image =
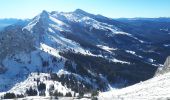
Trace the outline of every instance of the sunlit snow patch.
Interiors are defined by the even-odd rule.
[[[117,48],[111,48],[107,46],[99,45],[97,45],[98,47],[102,49],[111,53],[113,50],[117,50]]]
[[[119,60],[115,58],[111,60],[114,61],[112,62],[119,63],[126,64],[130,64],[130,62]]]

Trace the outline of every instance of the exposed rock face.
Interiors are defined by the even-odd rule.
[[[155,75],[156,76],[170,72],[170,56],[168,56],[165,62],[163,67],[159,68],[158,69]]]

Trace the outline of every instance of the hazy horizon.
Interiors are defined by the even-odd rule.
[[[73,0],[75,1],[67,0],[20,0],[2,0],[0,1],[0,5],[1,7],[0,12],[2,12],[4,13],[0,15],[1,20],[3,18],[16,18],[21,19],[32,18],[38,14],[42,12],[42,10],[46,10],[50,12],[53,11],[57,11],[62,12],[60,11],[66,12],[70,12],[75,10],[76,9],[81,9],[90,13],[95,14],[99,14],[112,18],[138,18],[136,17],[149,18],[168,17],[170,17],[170,12],[169,14],[170,8],[169,6],[170,2],[169,0],[122,0],[106,0],[108,1],[100,0],[92,0],[94,1],[88,0],[85,1],[81,0]]]
[[[153,17],[114,17],[116,18],[112,17],[106,16],[102,14],[98,13],[94,15],[100,15],[111,18],[116,19],[129,19],[142,18],[152,18],[150,19],[155,18],[170,18],[170,15],[169,17],[165,16]],[[33,18],[42,12],[43,12],[43,10],[33,16],[29,18],[22,18],[12,17],[8,17],[4,18],[6,17],[2,18],[0,16],[0,20],[4,19],[8,20],[9,19],[16,19],[20,20],[24,19],[22,20],[28,19],[32,19]],[[44,10],[48,12],[52,12],[53,11]],[[82,9],[80,10],[82,10],[89,13],[89,12]],[[76,9],[72,11],[69,11],[70,12],[72,12],[76,10]],[[60,12],[64,12],[64,11],[57,11]],[[66,11],[65,12],[69,12],[68,11]],[[79,9],[81,8],[76,8]],[[93,14],[95,13],[90,13]],[[54,11],[56,11],[55,9]]]

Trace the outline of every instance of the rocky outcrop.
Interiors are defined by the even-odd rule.
[[[155,76],[161,75],[166,73],[170,72],[170,56],[168,56],[165,62],[163,67],[158,68],[157,72],[156,70]]]

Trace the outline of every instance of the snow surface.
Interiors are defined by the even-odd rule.
[[[29,97],[21,98],[17,98],[17,100],[92,100],[89,98],[84,98],[70,97],[58,97],[58,99],[55,99],[55,97],[51,97],[47,96],[46,97],[42,96],[27,96]]]
[[[27,79],[27,76],[33,72],[41,71],[46,72],[49,70],[47,69],[42,67],[43,65],[42,66],[43,61],[49,61],[49,67],[47,67],[53,70],[51,71],[56,73],[63,68],[65,63],[65,59],[59,56],[57,51],[56,53],[55,50],[47,46],[43,46],[45,52],[46,51],[51,50],[48,52],[53,54],[48,54],[48,53],[37,50],[30,53],[26,53],[22,52],[11,57],[12,56],[6,57],[3,61],[3,65],[8,69],[5,74],[0,74],[0,91],[5,91],[11,88],[11,86],[15,85],[15,84]],[[64,59],[57,63],[52,63],[52,55],[54,55],[55,56],[57,61],[59,61],[61,58]]]
[[[104,92],[99,94],[99,100],[125,100],[123,99],[128,100],[159,100],[157,99],[161,100],[165,100],[170,99],[170,72],[168,73],[163,75],[157,76],[153,78],[143,82],[141,82],[132,86],[127,87],[122,89],[118,89],[112,90],[108,92]]]
[[[117,48],[111,48],[107,46],[99,45],[97,45],[98,47],[102,49],[111,53],[113,50],[117,50]]]
[[[58,51],[55,49],[45,44],[41,43],[40,46],[40,50],[44,51],[45,52],[49,53],[49,54],[59,58],[60,57],[62,56],[59,55],[59,51]]]
[[[138,55],[137,55],[135,51],[127,50],[124,51],[128,53],[129,53],[140,58],[144,58],[142,56]]]
[[[110,61],[112,61],[116,63],[129,64],[130,64],[130,62],[119,60],[115,58]]]
[[[25,94],[25,91],[31,87],[32,87],[32,88],[37,90],[37,81],[36,81],[37,79],[46,84],[46,92],[45,90],[46,96],[49,96],[49,89],[51,85],[54,85],[54,89],[57,90],[65,95],[66,93],[71,92],[73,94],[74,92],[69,89],[65,86],[62,85],[61,82],[55,81],[50,80],[50,75],[46,73],[38,73],[40,74],[36,73],[31,73],[26,80],[20,82],[14,85],[13,88],[12,88],[8,91],[7,92],[18,94]],[[6,92],[2,93],[0,94],[2,95]]]
[[[165,47],[170,47],[170,44],[164,44]]]
[[[41,51],[44,47],[45,47],[47,51],[46,52],[50,53],[49,51],[50,50],[52,55],[56,54],[55,52],[63,51],[67,51],[72,50],[76,53],[80,53],[86,55],[91,55],[91,53],[87,50],[86,50],[80,46],[80,44],[76,42],[69,39],[68,39],[61,34],[62,31],[66,31],[69,32],[71,31],[70,26],[61,20],[60,20],[54,16],[47,12],[42,12],[41,14],[32,19],[32,21],[26,26],[22,29],[26,29],[31,32],[36,38],[38,44],[40,44]],[[34,28],[37,28],[38,31],[39,27],[35,25],[40,21],[44,23],[40,26],[43,27],[46,31],[45,30],[44,34],[40,33],[35,33],[33,32]],[[57,48],[57,50],[54,50],[54,48]],[[57,11],[56,14],[58,14]],[[49,49],[49,46],[51,48]]]
[[[78,23],[83,26],[85,27],[89,27],[91,29],[89,30],[95,29],[108,31],[109,30],[112,32],[108,33],[108,36],[113,36],[117,34],[126,35],[135,39],[143,43],[143,41],[135,37],[131,34],[124,32],[120,29],[117,27],[116,26],[101,22],[98,21],[93,18],[92,18],[88,16],[82,15],[84,14],[79,14],[72,12],[67,13],[63,12],[56,12],[50,15],[53,16],[51,17],[58,19],[65,20],[69,22]]]

